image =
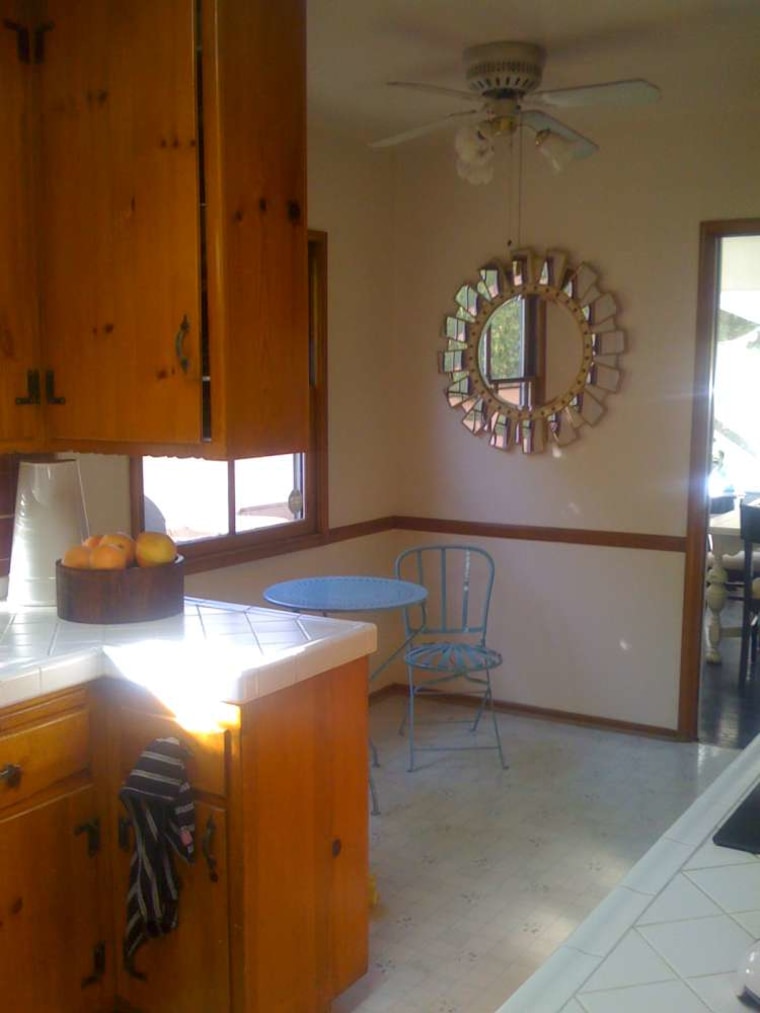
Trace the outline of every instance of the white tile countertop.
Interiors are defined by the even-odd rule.
[[[194,694],[199,701],[241,704],[373,652],[377,647],[376,627],[369,623],[298,614],[266,608],[185,598],[184,612],[162,620],[101,626],[59,620],[55,607],[13,608],[0,601],[0,707],[80,684],[103,675],[128,679],[153,690],[167,690],[166,696]]]
[[[747,1007],[735,996],[736,974],[748,949],[760,936],[760,856],[712,844],[713,834],[760,780],[760,736],[756,737],[628,873],[627,877],[496,1013],[747,1013]]]

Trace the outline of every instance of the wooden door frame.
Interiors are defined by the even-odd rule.
[[[713,402],[714,356],[720,264],[720,243],[723,238],[750,235],[760,235],[760,218],[704,221],[700,226],[695,365],[692,401],[693,406],[687,510],[687,529],[684,584],[678,728],[679,736],[693,741],[698,738],[700,672],[703,648],[704,589],[708,522],[707,483],[711,458]]]

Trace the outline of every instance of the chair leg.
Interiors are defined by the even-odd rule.
[[[374,779],[370,769],[369,776],[369,787],[372,805],[371,810],[371,815],[380,815],[380,811]]]
[[[747,625],[743,624],[742,628],[741,641],[739,672],[739,686],[743,687],[746,682],[750,648],[751,632]]]
[[[500,733],[498,725],[498,720],[491,689],[490,672],[487,672],[488,686],[488,696],[489,704],[494,730],[500,762],[502,769],[508,769],[508,765],[505,760],[503,752]]]
[[[415,691],[413,678],[410,672],[409,685],[408,716],[409,752],[409,762],[408,771],[411,772],[415,770],[415,746],[414,737],[415,729],[414,725],[415,717]]]
[[[471,727],[473,733],[477,731],[480,721],[485,709],[488,697],[488,692],[485,692],[481,698],[480,704],[477,711],[475,719]]]

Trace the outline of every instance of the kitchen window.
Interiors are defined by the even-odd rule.
[[[138,457],[131,460],[131,501],[133,530],[165,530],[177,543],[190,569],[198,570],[293,550],[313,544],[327,528],[327,405],[326,336],[327,234],[310,230],[308,248],[311,385],[310,392],[310,447],[305,453],[229,461],[210,461],[196,458]]]

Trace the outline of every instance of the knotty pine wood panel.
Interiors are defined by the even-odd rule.
[[[42,67],[42,172],[41,205],[43,326],[46,368],[54,368],[56,393],[67,401],[46,408],[51,446],[62,450],[74,440],[196,441],[200,436],[199,245],[194,3],[190,0],[135,0],[127,5],[114,0],[48,0],[46,14],[54,26],[46,37],[46,57]],[[186,374],[181,368],[174,341],[185,315],[190,323],[183,347],[189,361]]]
[[[208,232],[210,249],[223,251],[209,284],[211,375],[223,378],[222,388],[212,401],[212,430],[225,444],[229,457],[246,456],[254,445],[262,456],[308,449],[308,280],[307,276],[305,18],[305,0],[282,0],[278,3],[219,3],[217,53],[207,51],[205,110],[209,196]]]

